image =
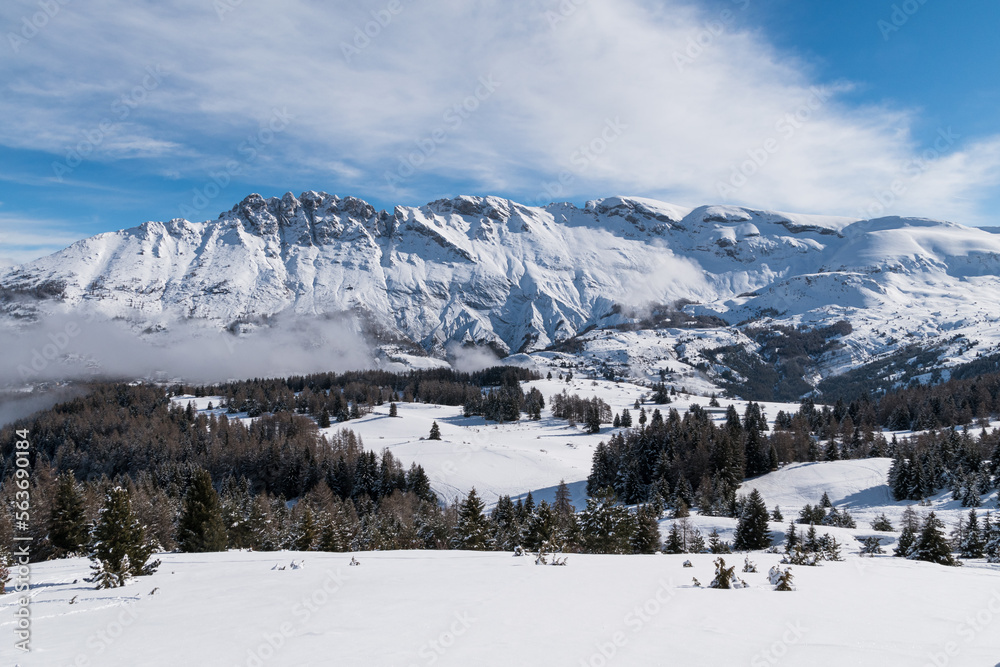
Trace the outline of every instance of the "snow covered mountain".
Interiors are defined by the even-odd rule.
[[[9,326],[21,326],[47,314],[91,312],[126,321],[135,331],[168,332],[180,322],[196,321],[216,330],[251,328],[273,315],[362,316],[368,327],[440,354],[451,343],[487,345],[502,353],[533,352],[576,338],[579,349],[617,350],[607,358],[628,366],[651,345],[658,350],[643,363],[646,369],[680,364],[712,373],[704,349],[735,345],[758,351],[760,342],[747,335],[746,324],[818,326],[848,319],[853,330],[836,334],[839,345],[825,353],[817,374],[836,373],[911,345],[949,347],[948,360],[966,360],[1000,342],[1000,236],[948,222],[900,218],[866,220],[769,212],[729,206],[685,208],[647,199],[617,197],[588,202],[583,209],[565,203],[532,208],[497,197],[461,197],[383,212],[356,198],[309,192],[268,199],[252,194],[214,221],[149,222],[134,228],[85,239],[60,252],[24,265],[0,270],[0,308]],[[642,342],[627,338],[623,329],[647,330]],[[684,317],[664,316],[680,308]]]

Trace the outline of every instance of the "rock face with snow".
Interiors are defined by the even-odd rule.
[[[176,322],[196,320],[219,330],[281,313],[308,316],[360,314],[384,331],[412,341],[433,352],[450,343],[487,344],[501,352],[536,351],[585,331],[629,323],[629,313],[648,305],[682,302],[689,313],[719,316],[730,325],[763,318],[793,324],[848,318],[857,325],[849,343],[860,355],[878,350],[887,337],[976,335],[1000,310],[1000,236],[950,223],[896,218],[869,220],[786,214],[720,205],[688,209],[646,199],[617,197],[588,202],[583,209],[565,203],[532,208],[497,197],[462,197],[380,212],[360,199],[308,192],[268,199],[252,194],[212,222],[156,222],[83,240],[55,254],[24,265],[0,270],[0,306],[10,322],[29,321],[47,313],[82,310],[124,319],[140,330],[169,330]]]

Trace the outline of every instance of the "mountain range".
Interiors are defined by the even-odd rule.
[[[868,220],[764,211],[732,206],[683,207],[638,197],[614,197],[587,202],[582,208],[563,202],[535,208],[497,197],[464,196],[381,212],[361,199],[311,192],[266,199],[253,193],[214,220],[153,222],[84,239],[48,257],[0,270],[0,315],[4,326],[18,328],[57,313],[89,313],[116,320],[146,336],[166,336],[182,322],[240,334],[267,327],[272,317],[351,318],[381,341],[400,342],[438,357],[454,346],[488,346],[499,355],[573,352],[619,374],[665,373],[737,383],[762,364],[808,385],[900,353],[935,351],[917,371],[945,368],[1000,350],[1000,236],[982,229],[928,219],[889,217]],[[805,349],[786,350],[789,339]],[[747,357],[733,362],[733,350]]]

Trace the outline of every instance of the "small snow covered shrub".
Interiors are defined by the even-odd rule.
[[[793,591],[795,589],[792,583],[793,579],[790,568],[782,570],[776,566],[771,568],[768,574],[768,578],[770,583],[775,586],[775,591]]]
[[[880,538],[876,536],[869,536],[862,541],[862,547],[860,551],[860,556],[871,556],[884,554],[882,547]]]
[[[709,586],[710,588],[723,589],[736,589],[746,587],[746,583],[735,576],[735,566],[727,568],[724,560],[721,557],[715,560],[716,572],[715,577]]]

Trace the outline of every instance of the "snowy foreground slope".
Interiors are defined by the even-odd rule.
[[[866,665],[874,666],[962,665],[992,667],[1000,658],[1000,571],[981,564],[951,568],[884,557],[793,568],[798,591],[780,594],[767,585],[765,571],[779,559],[776,555],[753,555],[762,573],[740,574],[750,588],[724,591],[694,588],[692,576],[706,584],[714,572],[711,556],[570,556],[567,567],[544,567],[506,553],[412,551],[357,554],[361,566],[349,567],[350,554],[268,553],[168,554],[159,572],[123,589],[99,592],[80,580],[88,570],[86,561],[78,559],[36,565],[32,654],[15,653],[9,641],[0,642],[0,665],[36,666],[98,665],[106,667],[145,665],[329,665],[364,667],[426,665],[591,665]],[[12,595],[0,599],[0,632],[11,635]],[[304,560],[304,568],[276,570],[294,560]],[[734,554],[727,562],[741,564],[743,558]],[[681,567],[690,558],[694,568]]]
[[[556,665],[600,667],[610,665],[859,665],[884,666],[963,665],[992,667],[1000,662],[1000,566],[973,559],[958,569],[885,557],[859,558],[859,538],[878,534],[890,551],[897,534],[870,530],[868,521],[884,511],[895,524],[907,503],[892,502],[885,485],[889,459],[793,464],[743,484],[742,493],[757,488],[770,508],[780,504],[786,520],[769,524],[779,545],[786,525],[805,503],[816,504],[823,493],[857,519],[858,529],[818,528],[839,540],[846,561],[792,569],[798,591],[779,594],[766,581],[766,571],[780,559],[777,554],[753,553],[759,573],[739,573],[750,588],[722,591],[693,587],[692,576],[705,585],[714,577],[713,555],[604,556],[571,554],[566,567],[544,567],[506,553],[405,551],[356,553],[361,566],[350,567],[351,554],[277,552],[162,555],[160,571],[120,589],[98,591],[84,581],[90,566],[84,558],[49,562],[32,566],[32,654],[24,655],[13,649],[14,594],[0,599],[0,665],[49,666],[220,665],[336,665],[365,667],[443,665]],[[493,494],[550,486],[563,476],[579,491],[582,477],[568,477],[573,464],[585,478],[587,446],[555,456],[509,425],[456,464],[464,476],[449,488],[460,489],[476,477],[490,479]],[[464,439],[461,416],[450,422],[440,407],[400,404],[401,419],[375,415],[352,421],[372,448],[382,436],[393,451],[429,464],[448,460],[451,445]],[[942,493],[918,514],[934,509],[950,528],[968,511]],[[705,535],[714,529],[731,541],[735,519],[693,515],[689,521]],[[450,442],[423,441],[405,434],[417,424],[422,433],[434,418]],[[526,474],[504,481],[506,459]],[[543,422],[532,426],[541,435],[567,427]],[[997,506],[997,494],[986,495],[980,513]],[[627,403],[633,390],[623,385],[614,402]],[[724,557],[740,571],[743,554]],[[663,519],[660,532],[665,535],[673,520]]]

